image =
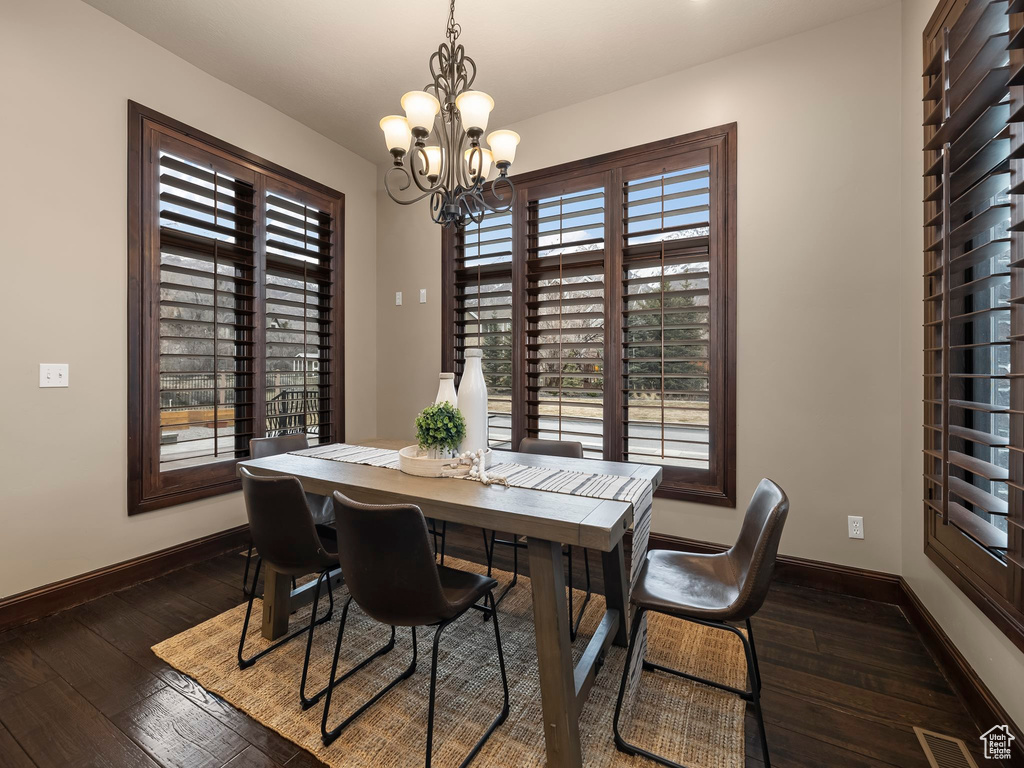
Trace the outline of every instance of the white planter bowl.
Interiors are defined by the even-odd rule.
[[[423,477],[439,477],[455,472],[451,465],[458,461],[457,457],[453,458],[435,459],[429,458],[427,451],[420,449],[418,445],[411,445],[399,450],[399,469],[406,474]],[[488,448],[484,455],[484,469],[491,467],[493,452]],[[468,473],[469,467],[464,466],[463,470]]]

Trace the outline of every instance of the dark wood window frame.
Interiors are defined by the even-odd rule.
[[[942,0],[923,31],[924,201],[924,265],[923,504],[924,553],[1019,648],[1024,650],[1024,382],[1024,266],[1024,219],[1019,197],[1024,191],[1024,15],[1024,0]]]
[[[132,515],[238,490],[241,485],[234,472],[234,464],[244,456],[244,452],[222,461],[173,470],[177,478],[161,489],[152,479],[160,476],[158,449],[154,456],[154,440],[147,430],[159,408],[158,385],[152,385],[160,354],[152,343],[154,310],[160,298],[154,295],[152,273],[159,259],[160,247],[151,246],[154,216],[145,203],[153,199],[154,178],[150,134],[165,136],[185,150],[213,157],[255,180],[260,212],[263,208],[262,196],[280,190],[293,199],[315,201],[334,221],[331,243],[321,248],[332,275],[330,309],[322,315],[331,328],[329,341],[319,345],[327,350],[331,368],[327,410],[332,416],[328,434],[321,437],[331,441],[344,440],[344,194],[130,100],[128,108],[128,471],[127,493],[128,513]],[[253,397],[251,419],[253,436],[263,435],[266,427],[266,300],[267,236],[263,216],[254,216],[257,221],[251,227],[254,257],[250,337],[248,343],[254,363],[251,373]],[[299,268],[297,280],[316,282]],[[303,303],[302,316],[309,317]],[[306,362],[301,376],[306,380]],[[310,331],[302,330],[303,340]]]
[[[709,251],[715,265],[711,291],[712,317],[712,368],[715,372],[711,389],[710,467],[702,481],[695,482],[691,473],[667,466],[659,497],[732,507],[736,504],[736,292],[737,125],[733,123],[514,176],[517,198],[512,221],[512,385],[511,444],[516,445],[528,432],[526,409],[527,392],[525,307],[527,299],[527,280],[525,264],[526,211],[530,190],[563,182],[571,187],[573,180],[604,175],[609,196],[607,223],[605,289],[605,333],[606,353],[604,413],[604,458],[621,461],[624,454],[621,381],[622,375],[622,311],[623,305],[622,192],[623,168],[649,163],[653,166],[684,154],[705,152],[712,158],[713,230]],[[457,311],[456,276],[459,230],[442,230],[442,369],[458,373],[456,341]]]

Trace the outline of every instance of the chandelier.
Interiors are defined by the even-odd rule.
[[[481,143],[494,102],[488,94],[471,89],[477,73],[475,62],[465,54],[464,45],[455,45],[462,29],[455,21],[455,0],[451,0],[446,35],[447,39],[429,59],[433,81],[421,91],[409,91],[400,100],[406,116],[390,115],[380,120],[387,147],[394,159],[394,164],[384,175],[385,191],[396,202],[407,206],[429,197],[433,222],[446,226],[470,220],[480,224],[485,214],[510,211],[514,198],[514,185],[507,175],[521,137],[510,130],[495,130],[486,136],[487,147]],[[492,165],[499,175],[488,183]]]

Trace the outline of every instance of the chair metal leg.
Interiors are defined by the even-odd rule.
[[[440,556],[440,564],[444,565],[446,545],[446,533],[447,521],[441,521],[441,529],[439,533],[437,526],[439,522],[435,519],[431,517],[429,532],[432,536],[434,552],[435,557]],[[440,539],[440,548],[438,545],[438,539]]]
[[[493,593],[489,591],[484,601],[485,606],[489,600],[492,606],[496,645],[503,688],[503,704],[502,709],[462,762],[459,768],[466,768],[478,753],[497,727],[505,721],[509,712],[509,692],[496,608]],[[425,768],[431,768],[433,740],[433,730],[435,715],[435,702],[437,675],[437,662],[439,643],[442,631],[456,619],[452,619],[439,625],[436,631],[433,646],[429,700]]]
[[[352,601],[351,597],[345,602],[340,623],[329,682],[325,690],[326,698],[321,723],[321,734],[324,745],[329,745],[353,722],[399,683],[412,675],[416,669],[417,657],[417,641],[415,628],[411,628],[413,649],[412,659],[408,668],[374,695],[371,699],[362,705],[352,714],[329,731],[327,727],[333,692],[337,685],[368,664],[374,659],[386,652],[381,649],[347,672],[341,678],[337,678],[337,670],[340,652],[347,615]],[[385,648],[389,650],[394,644],[396,630],[393,626],[391,639]]]
[[[250,567],[250,565],[254,549],[254,545],[250,540],[250,543],[246,558],[245,570],[243,576],[243,583],[242,587],[243,591],[243,596],[249,597],[250,593],[248,589],[248,578]]]
[[[745,691],[694,675],[642,660],[644,669],[664,672],[702,684],[732,693],[752,704],[758,721],[764,768],[770,768],[770,761],[760,700],[759,673],[755,672],[756,659],[753,649],[752,641],[737,628],[721,622],[705,621],[683,616],[674,616],[680,619],[705,626],[730,631],[738,636],[743,646],[747,664],[748,676],[751,682],[751,691]],[[619,730],[619,718],[632,655],[642,616],[646,611],[641,608],[634,620],[620,687],[613,723],[616,746],[620,751],[632,755],[641,755],[671,768],[686,768],[681,765],[625,741]]]
[[[484,544],[488,567],[486,575],[491,576],[493,563],[493,558],[496,544],[503,544],[511,546],[513,550],[513,576],[511,580],[502,590],[495,601],[492,601],[494,611],[497,607],[513,588],[518,584],[518,552],[521,546],[514,535],[511,541],[496,539],[496,531],[490,531],[490,543],[488,547],[487,531],[483,529]],[[489,617],[491,609],[477,605],[477,609],[483,611],[485,620]]]
[[[762,684],[761,677],[752,628],[751,622],[748,617],[745,622],[753,660],[753,671],[755,679],[754,683],[760,693]]]
[[[568,561],[567,575],[569,624],[570,642],[575,642],[586,607],[592,597],[589,560],[586,548],[583,548],[586,584],[585,596],[578,615],[574,615],[573,602],[573,548],[570,544],[566,549],[566,554]]]
[[[310,616],[310,625],[302,627],[287,635],[249,658],[244,658],[244,646],[253,607],[256,589],[262,565],[262,558],[257,555],[257,560],[251,589],[237,654],[239,668],[244,669],[250,667],[259,659],[293,639],[306,632],[312,633],[314,627],[324,623],[331,618],[330,612],[318,620],[314,609]],[[321,573],[319,577],[323,578],[325,574]],[[316,590],[319,590],[319,579]]]

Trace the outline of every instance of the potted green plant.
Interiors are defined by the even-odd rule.
[[[416,418],[416,426],[419,449],[427,451],[430,459],[445,459],[454,457],[466,433],[466,424],[463,416],[457,407],[446,401],[426,407]]]

